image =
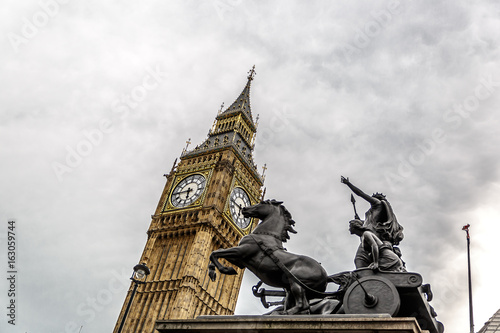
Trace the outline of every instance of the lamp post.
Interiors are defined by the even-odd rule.
[[[149,269],[145,263],[136,265],[133,269],[134,271],[130,279],[134,282],[134,286],[128,303],[118,330],[117,333],[121,333],[122,329],[124,325],[129,311],[136,291],[139,284],[144,284],[147,276],[151,273]]]
[[[470,326],[470,333],[474,333],[474,329],[473,310],[472,293],[471,272],[470,251],[470,239],[469,230],[470,224],[466,224],[468,225],[463,226],[462,231],[463,229],[466,233],[467,241],[467,245],[468,267],[468,279],[469,301],[469,306]]]

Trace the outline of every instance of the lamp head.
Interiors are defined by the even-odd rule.
[[[150,274],[150,270],[146,265],[145,263],[144,263],[136,265],[133,269],[134,271],[132,278],[134,280],[142,281]]]

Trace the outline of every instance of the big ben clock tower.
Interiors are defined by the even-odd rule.
[[[147,233],[148,237],[140,262],[146,264],[152,270],[145,283],[138,288],[122,332],[154,332],[155,321],[165,319],[188,319],[203,315],[233,315],[243,274],[219,275],[215,282],[210,281],[208,274],[209,255],[214,250],[236,246],[242,237],[250,232],[257,222],[240,214],[243,207],[257,203],[260,199],[263,181],[253,161],[253,152],[256,129],[250,106],[250,87],[256,71],[252,68],[249,73],[247,83],[239,96],[224,112],[221,108],[205,141],[191,150],[184,149],[178,163],[166,177],[167,181]],[[116,332],[121,321],[131,294],[130,289],[114,330]],[[240,274],[240,268],[234,267]]]

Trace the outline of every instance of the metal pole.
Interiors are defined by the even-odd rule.
[[[466,231],[467,239],[467,245],[468,267],[468,278],[469,300],[469,306],[470,326],[470,333],[474,333],[474,328],[473,309],[472,292],[471,271],[470,249],[470,239],[469,230],[470,224],[466,224],[462,229],[462,230]]]
[[[129,311],[135,294],[136,290],[138,286],[138,282],[134,280],[134,287],[131,294],[127,307],[124,314],[119,328],[117,332],[117,333],[121,333],[122,329],[124,325]]]

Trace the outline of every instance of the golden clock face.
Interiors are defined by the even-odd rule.
[[[239,187],[235,187],[231,193],[230,198],[229,206],[232,219],[239,228],[244,229],[250,224],[252,218],[245,218],[242,213],[243,208],[251,205],[249,197],[245,191]]]
[[[171,195],[171,202],[173,206],[181,208],[190,205],[201,196],[206,186],[206,178],[199,174],[194,174],[196,175],[191,175],[183,179],[174,189]]]

